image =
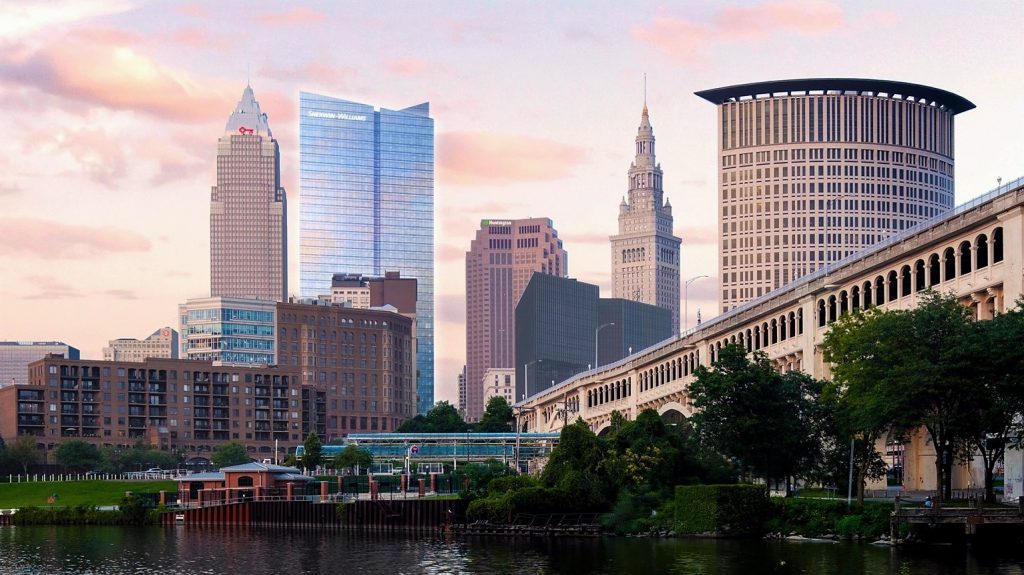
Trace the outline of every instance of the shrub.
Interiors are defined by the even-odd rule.
[[[760,534],[763,530],[765,521],[771,516],[766,487],[757,485],[695,485],[676,487],[675,506],[675,521],[676,531],[680,533],[711,533],[731,536]]]

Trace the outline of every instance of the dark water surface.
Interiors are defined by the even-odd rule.
[[[434,537],[378,536],[358,533],[259,529],[164,528],[62,527],[0,527],[0,574],[241,574],[245,575],[338,573],[405,574],[625,574],[629,575],[686,574],[732,575],[745,574],[936,574],[1003,575],[1024,574],[1024,550],[985,551],[962,547],[921,547],[896,549],[859,544],[769,541],[664,540],[629,538],[518,541],[491,539],[446,539]]]

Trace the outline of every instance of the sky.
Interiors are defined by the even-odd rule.
[[[978,106],[956,118],[956,203],[962,203],[1024,173],[1024,73],[1023,3],[1016,0],[983,2],[798,0],[651,2],[230,2],[187,3],[118,0],[0,3],[0,340],[62,340],[81,349],[84,358],[98,358],[110,338],[144,337],[165,324],[177,328],[176,305],[209,291],[209,206],[218,139],[248,80],[281,146],[282,179],[289,200],[290,293],[298,293],[298,94],[302,89],[397,110],[429,100],[436,131],[436,400],[456,400],[456,377],[464,362],[464,256],[481,218],[550,217],[569,252],[569,275],[599,286],[610,297],[610,248],[644,99],[644,83],[667,195],[674,207],[676,235],[682,238],[682,278],[709,275],[688,289],[689,326],[699,310],[705,320],[717,314],[715,107],[692,93],[733,84],[801,77],[867,77],[925,84],[961,94]]]

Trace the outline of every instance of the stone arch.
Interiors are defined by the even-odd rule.
[[[996,227],[992,233],[992,251],[993,255],[992,260],[994,264],[1003,261],[1003,227]]]
[[[611,429],[611,425],[610,421],[606,421],[599,425],[595,433],[599,437],[605,437],[609,434]]]
[[[943,252],[943,281],[950,281],[956,277],[956,253],[953,247],[948,247]]]
[[[971,242],[967,241],[964,241],[959,244],[958,254],[960,262],[959,270],[961,276],[972,272]]]
[[[910,295],[912,286],[912,278],[911,267],[908,265],[903,265],[900,271],[900,296],[903,297]]]
[[[929,280],[927,285],[932,286],[941,283],[941,266],[939,254],[933,254],[929,257],[928,264]]]
[[[887,280],[888,288],[887,301],[890,302],[897,300],[899,296],[898,285],[898,273],[894,270],[888,273]]]
[[[856,311],[862,307],[861,298],[861,290],[859,285],[854,285],[850,291],[850,297],[851,307],[852,311]]]
[[[975,241],[975,245],[976,269],[980,269],[988,266],[988,237],[984,234],[980,234]]]
[[[862,300],[861,304],[863,309],[869,308],[873,305],[872,298],[872,283],[870,280],[865,282],[862,286]]]
[[[884,277],[880,275],[875,277],[875,296],[874,300],[876,306],[885,304],[885,291],[884,287],[885,283]]]
[[[927,280],[925,270],[925,264],[923,259],[917,259],[914,265],[914,291],[917,292],[923,291],[927,286]]]
[[[692,416],[692,410],[688,407],[675,401],[670,401],[660,406],[657,411],[664,421],[667,416],[671,418],[673,413],[677,414],[683,420],[685,420]]]

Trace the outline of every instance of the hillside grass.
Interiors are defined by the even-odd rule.
[[[0,509],[49,506],[48,499],[53,493],[57,495],[54,506],[65,507],[80,505],[95,506],[118,505],[128,490],[134,493],[158,493],[163,490],[176,494],[178,486],[176,481],[106,481],[97,480],[93,481],[58,482],[43,482],[0,484]]]

